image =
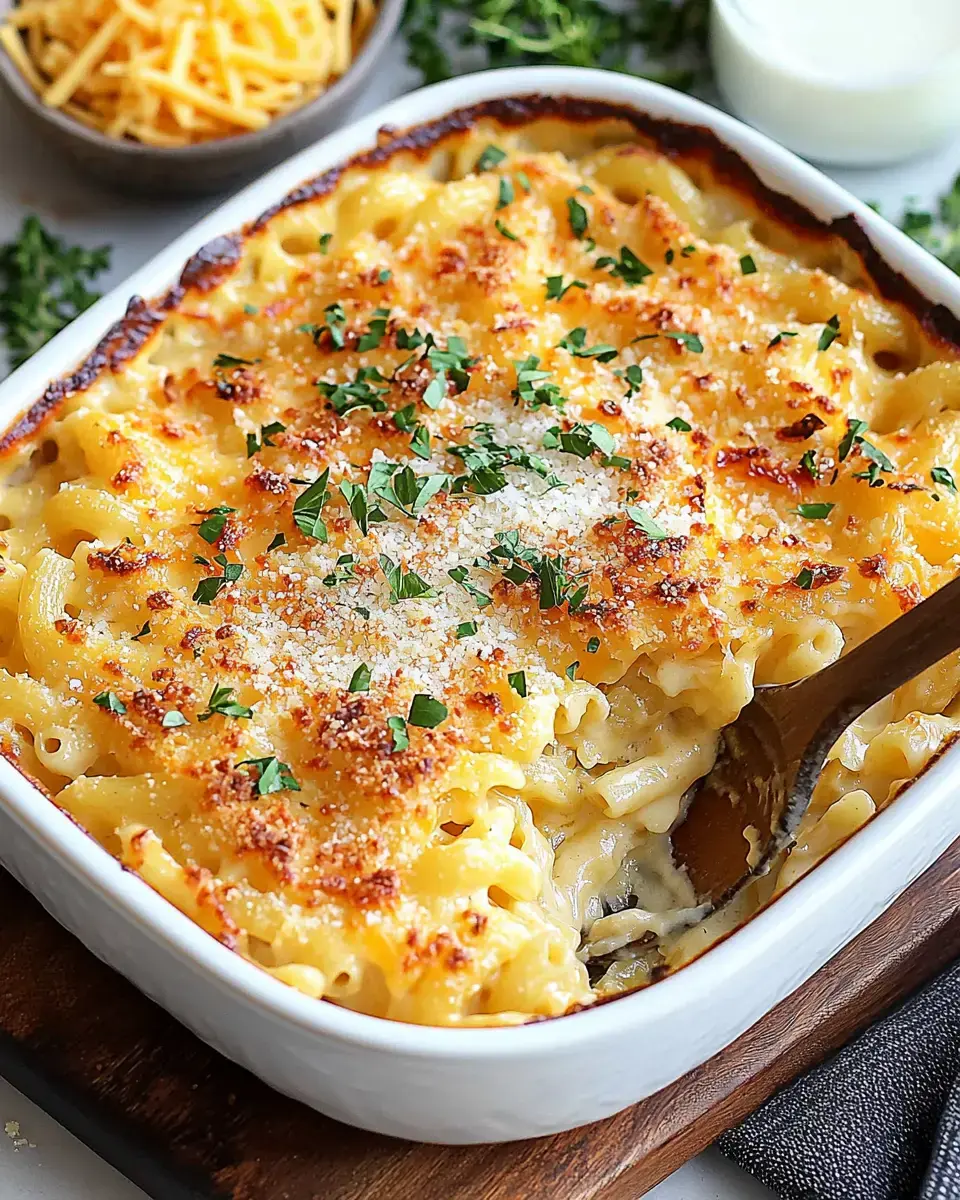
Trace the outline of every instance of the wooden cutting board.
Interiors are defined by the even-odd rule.
[[[0,1073],[157,1200],[450,1200],[634,1200],[785,1084],[821,1059],[960,953],[960,845],[959,840],[889,910],[808,982],[731,1046],[681,1080],[618,1116],[567,1134],[504,1146],[442,1147],[406,1143],[350,1129],[276,1093],[208,1048],[91,955],[4,872],[0,880]]]

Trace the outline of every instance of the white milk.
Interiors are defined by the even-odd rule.
[[[804,156],[832,163],[868,165],[892,162],[926,151],[955,132],[960,136],[960,0],[713,0],[711,40],[719,86],[738,115]]]

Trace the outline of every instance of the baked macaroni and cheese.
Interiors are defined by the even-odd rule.
[[[137,301],[73,377],[55,384],[2,440],[0,507],[0,723],[5,755],[118,859],[219,940],[292,987],[380,1017],[447,1025],[499,1024],[558,1014],[646,983],[697,954],[717,933],[668,851],[684,793],[712,767],[721,727],[734,720],[758,683],[794,681],[817,670],[953,577],[960,548],[960,356],[948,322],[850,240],[767,191],[709,135],[598,104],[531,99],[483,105],[381,145],[300,190],[240,234],[205,247],[162,301]],[[798,877],[881,807],[960,731],[956,655],[865,714],[832,750],[795,850],[743,900],[737,920]]]

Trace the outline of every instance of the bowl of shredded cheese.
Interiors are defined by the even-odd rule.
[[[398,26],[404,0],[18,0],[0,0],[0,77],[16,99],[66,153],[106,181],[129,190],[186,194],[214,191],[266,167],[335,127],[345,117]]]

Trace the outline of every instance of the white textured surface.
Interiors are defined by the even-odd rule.
[[[149,203],[120,200],[83,181],[58,162],[17,123],[5,105],[0,102],[0,239],[11,235],[26,210],[38,211],[46,222],[75,240],[91,244],[107,240],[115,245],[114,266],[107,283],[121,279],[198,218],[211,204],[203,202],[162,209]],[[9,1121],[19,1122],[20,1136],[35,1145],[18,1145],[8,1135],[0,1139],[0,1195],[6,1200],[130,1200],[142,1195],[11,1088],[0,1082],[0,1129]],[[960,148],[955,147],[933,159],[886,172],[844,172],[836,177],[864,198],[878,199],[892,212],[906,192],[928,198],[948,182],[960,162]],[[714,1154],[705,1154],[651,1193],[658,1200],[758,1200],[770,1194]],[[379,74],[362,108],[370,109],[410,86],[397,49],[393,69]]]

